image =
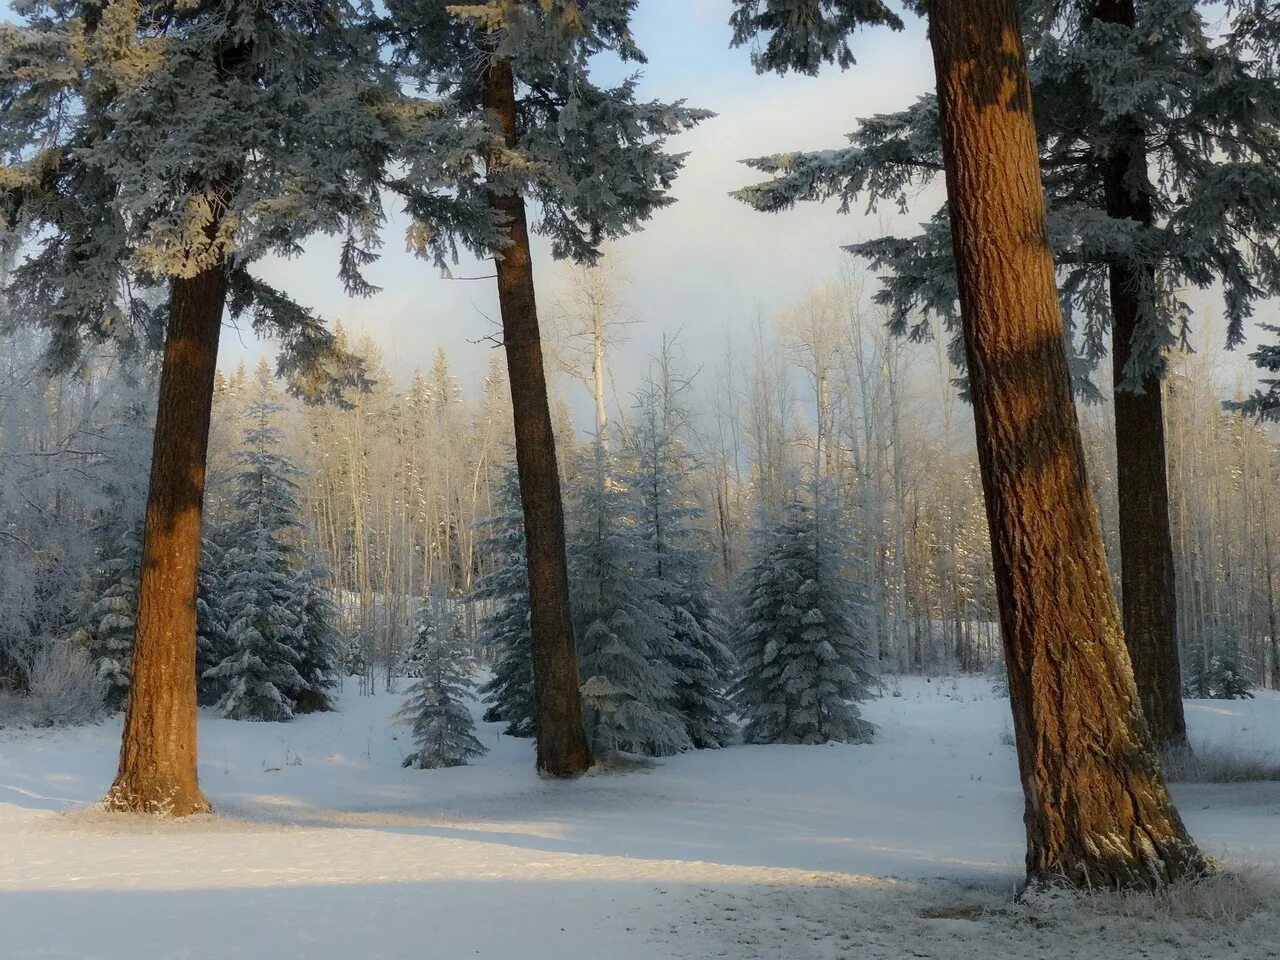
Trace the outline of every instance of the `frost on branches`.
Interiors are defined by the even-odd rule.
[[[692,744],[677,706],[678,671],[674,665],[675,643],[652,576],[649,552],[634,518],[633,505],[623,484],[612,474],[597,440],[595,474],[584,483],[575,507],[570,542],[570,579],[573,586],[574,617],[587,728],[595,757],[603,757],[620,752],[664,756],[686,749]]]
[[[480,578],[469,598],[470,602],[481,604],[484,611],[479,622],[479,643],[491,651],[494,659],[493,676],[479,690],[488,706],[483,718],[487,722],[505,722],[505,733],[510,736],[531,737],[535,732],[534,688],[530,625],[530,612],[523,518],[515,470],[508,470],[498,493],[498,514],[484,523],[486,537],[477,545],[481,555],[487,559],[489,571]]]
[[[459,766],[485,753],[486,749],[475,736],[473,718],[465,702],[473,687],[471,676],[474,665],[457,613],[439,588],[418,614],[417,633],[413,656],[419,667],[419,677],[412,686],[398,718],[411,727],[416,750],[404,759],[403,766],[424,769]]]
[[[747,742],[817,744],[831,741],[862,742],[872,737],[873,725],[862,719],[855,703],[868,699],[874,679],[854,587],[849,578],[837,524],[828,510],[792,497],[777,518],[762,517],[755,539],[753,560],[744,575],[744,611],[738,653],[741,674],[732,694],[745,724],[743,736]]]

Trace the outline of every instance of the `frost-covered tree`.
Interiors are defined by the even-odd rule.
[[[255,373],[254,392],[246,408],[247,425],[236,460],[241,469],[235,478],[234,512],[227,523],[235,545],[224,553],[224,596],[220,602],[228,653],[220,663],[209,671],[206,679],[225,688],[217,707],[232,719],[288,720],[305,691],[324,698],[326,685],[312,691],[299,669],[303,664],[307,629],[303,614],[308,599],[298,572],[300,556],[294,540],[298,526],[297,467],[279,450],[280,436],[275,420],[281,410],[270,372],[263,364]]]
[[[1176,597],[1161,389],[1167,351],[1185,341],[1191,311],[1180,291],[1221,285],[1226,309],[1228,346],[1240,343],[1253,302],[1280,291],[1280,130],[1273,106],[1280,98],[1280,71],[1249,44],[1263,21],[1280,15],[1252,4],[1222,6],[1196,0],[1074,0],[1052,6],[1026,1],[1023,17],[1048,218],[1063,303],[1081,349],[1073,371],[1077,388],[1091,390],[1086,373],[1110,344],[1115,408],[1121,575],[1125,634],[1146,715],[1157,743],[1185,743],[1186,733],[1179,691]],[[738,196],[760,210],[782,210],[802,201],[838,198],[844,211],[857,202],[906,210],[923,185],[942,177],[937,98],[930,93],[905,110],[862,120],[845,149],[783,154],[748,161],[774,178],[740,191]],[[879,299],[891,307],[896,328],[923,337],[933,316],[958,332],[957,292],[948,213],[944,204],[914,236],[886,236],[850,247],[884,271]],[[952,357],[964,362],[958,337]]]
[[[741,672],[731,694],[745,723],[742,736],[750,743],[790,743],[861,742],[869,740],[875,728],[861,717],[856,704],[869,698],[875,679],[867,644],[858,588],[848,571],[849,561],[840,532],[839,521],[824,503],[818,508],[793,495],[776,518],[765,514],[758,520],[751,566],[744,572],[742,621],[737,649]]]
[[[70,365],[82,343],[109,337],[147,340],[163,328],[165,345],[146,526],[133,680],[113,807],[182,815],[208,808],[196,776],[195,706],[196,599],[206,452],[218,337],[225,308],[281,338],[281,366],[301,393],[314,399],[331,395],[359,378],[318,318],[251,273],[250,265],[265,254],[295,254],[304,238],[318,231],[342,237],[340,271],[351,291],[368,292],[358,268],[370,258],[382,216],[379,189],[392,151],[431,137],[424,111],[405,98],[355,8],[343,0],[179,3],[127,0],[20,1],[14,7],[20,23],[0,26],[0,218],[5,238],[24,253],[8,286],[25,319],[51,330],[51,361]],[[141,294],[157,290],[168,306],[155,309]]]
[[[137,613],[136,600],[138,576],[141,559],[141,538],[140,521],[126,518],[103,523],[101,530],[102,544],[94,591],[99,597],[89,609],[86,625],[81,632],[102,683],[107,707],[113,710],[120,709],[127,698]]]
[[[458,613],[439,585],[418,613],[413,657],[419,665],[420,676],[410,689],[398,719],[411,726],[416,750],[404,759],[403,766],[424,769],[459,766],[488,751],[475,735],[473,718],[466,701],[473,688],[471,676],[474,666]]]
[[[207,532],[202,543],[197,594],[197,694],[200,705],[209,706],[217,704],[226,692],[225,683],[211,671],[233,652],[228,643],[226,596],[226,552],[223,545],[224,529],[216,528]]]
[[[294,579],[294,601],[300,625],[298,671],[304,683],[295,695],[295,711],[301,714],[333,710],[333,689],[338,685],[343,639],[339,625],[340,616],[330,584],[332,577],[331,571],[313,553],[299,552]]]
[[[734,657],[727,644],[727,627],[721,599],[710,574],[710,557],[699,528],[704,513],[693,494],[691,484],[695,463],[684,439],[690,414],[683,398],[690,384],[675,368],[670,344],[665,344],[638,396],[629,436],[629,475],[636,512],[636,525],[646,553],[642,573],[653,585],[655,597],[666,613],[670,662],[676,678],[674,705],[695,748],[723,747],[733,736],[732,707],[725,695],[734,675]]]
[[[535,734],[536,717],[531,647],[529,593],[523,527],[523,514],[520,507],[518,482],[514,471],[509,471],[499,491],[497,505],[499,512],[485,523],[486,537],[477,545],[490,570],[479,579],[468,600],[485,605],[479,624],[479,643],[493,653],[493,676],[479,689],[488,707],[483,717],[486,722],[504,722],[508,736],[531,737]]]
[[[677,706],[678,674],[670,620],[651,574],[652,565],[629,492],[612,472],[597,439],[595,468],[575,500],[571,541],[570,568],[585,714],[593,751],[599,757],[619,752],[666,756],[692,745]]]
[[[301,624],[292,608],[294,582],[279,545],[264,527],[248,529],[242,536],[241,544],[227,551],[226,607],[228,611],[227,644],[231,653],[207,674],[209,680],[222,686],[224,691],[216,707],[225,717],[238,720],[287,721],[293,717],[295,695],[306,686],[297,668],[300,662]]]
[[[412,80],[446,99],[458,128],[474,135],[472,151],[416,156],[406,167],[404,181],[411,194],[409,209],[421,226],[411,233],[411,242],[443,264],[454,258],[459,245],[495,260],[505,352],[507,356],[530,577],[532,654],[537,690],[538,769],[552,776],[575,776],[590,766],[577,683],[561,492],[539,331],[525,201],[532,200],[539,215],[532,228],[550,239],[553,256],[590,264],[598,258],[602,241],[633,232],[654,212],[673,201],[667,192],[682,164],[682,156],[667,151],[667,139],[708,115],[683,104],[640,100],[634,75],[610,88],[591,79],[593,61],[611,55],[631,64],[644,62],[628,26],[637,0],[502,0],[457,4],[444,0],[392,0],[387,5],[399,63]]]
[[[1081,432],[1072,401],[1063,318],[1055,284],[1020,11],[1016,0],[930,0],[926,9],[937,84],[941,166],[945,167],[956,282],[1007,667],[1020,771],[1024,785],[1028,882],[1149,888],[1200,876],[1212,869],[1185,829],[1169,794],[1144,720],[1106,567],[1098,515],[1086,477]],[[762,28],[801,38],[838,9],[865,21],[884,8],[858,0],[734,0],[740,14],[748,20],[764,6],[803,14],[736,32],[735,43],[749,42]],[[770,43],[777,56],[757,55],[758,69],[814,71],[815,62]]]

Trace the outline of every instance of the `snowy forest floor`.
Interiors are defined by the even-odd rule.
[[[378,960],[715,958],[797,960],[904,958],[1280,958],[1280,782],[1175,785],[1176,796],[1193,835],[1246,880],[1170,903],[1049,897],[1028,906],[1013,901],[1023,856],[1022,810],[1006,700],[995,699],[983,679],[889,681],[886,696],[865,708],[880,730],[871,745],[740,747],[670,757],[649,769],[556,784],[534,776],[530,742],[499,736],[497,725],[479,725],[491,753],[469,766],[436,772],[400,769],[409,741],[390,721],[400,696],[359,697],[349,682],[337,713],[305,717],[285,725],[239,723],[201,716],[201,779],[219,815],[171,824],[103,815],[94,806],[113,774],[121,720],[68,730],[0,730],[0,955],[7,960]],[[1280,696],[1261,691],[1256,701],[1188,703],[1193,742],[1228,743],[1280,763]]]

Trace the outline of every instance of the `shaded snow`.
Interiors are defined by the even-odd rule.
[[[530,742],[499,736],[499,725],[478,725],[491,754],[466,767],[433,771],[401,770],[408,731],[389,725],[400,696],[359,697],[349,684],[339,713],[306,717],[289,724],[251,724],[201,717],[202,783],[221,815],[170,824],[100,814],[93,806],[114,773],[120,720],[70,731],[0,731],[0,926],[5,960],[222,960],[393,960],[397,958],[640,958],[1117,957],[1280,957],[1280,920],[1268,910],[1234,921],[1126,919],[1058,905],[1033,911],[1010,904],[1023,856],[1021,809],[1006,701],[992,699],[985,681],[904,680],[864,712],[880,729],[869,745],[739,747],[672,757],[647,770],[556,784],[534,776]],[[1176,787],[1184,817],[1207,851],[1267,871],[1280,867],[1280,783]],[[1192,738],[1239,744],[1280,757],[1280,696],[1264,693],[1254,702],[1189,704]]]

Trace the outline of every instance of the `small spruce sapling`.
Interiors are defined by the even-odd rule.
[[[441,589],[437,589],[418,615],[415,655],[421,674],[409,691],[405,704],[396,717],[411,726],[416,749],[403,761],[403,766],[430,769],[463,765],[488,751],[475,735],[474,721],[465,700],[474,688],[471,673],[474,666],[457,612],[445,598]]]

